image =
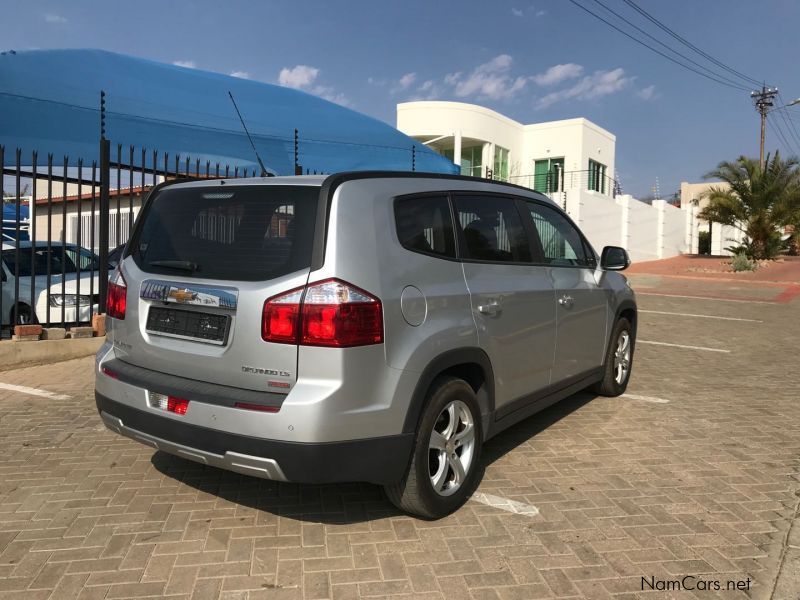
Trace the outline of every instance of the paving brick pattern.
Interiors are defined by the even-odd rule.
[[[104,430],[93,406],[91,358],[3,373],[0,382],[44,388],[72,398],[58,401],[0,389],[0,599],[137,598],[257,599],[392,598],[436,599],[637,598],[769,598],[783,557],[789,525],[797,515],[800,465],[800,376],[796,359],[800,328],[800,303],[757,305],[643,296],[640,308],[751,318],[763,323],[722,321],[642,313],[639,338],[728,349],[728,354],[639,345],[630,394],[670,400],[664,404],[626,397],[608,399],[578,394],[501,435],[486,446],[485,475],[480,491],[538,507],[538,516],[513,514],[474,502],[442,521],[424,522],[397,513],[376,487],[361,484],[304,486],[263,481],[198,465],[153,450]],[[642,591],[642,577],[673,581],[687,575],[710,580],[751,580],[749,592]],[[784,592],[787,599],[800,597],[800,590]]]

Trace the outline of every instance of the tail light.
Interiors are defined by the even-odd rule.
[[[380,300],[367,292],[338,279],[329,279],[287,292],[269,299],[265,302],[262,321],[262,338],[269,342],[332,347],[350,347],[383,343],[382,306]]]
[[[173,396],[158,393],[150,392],[148,396],[149,403],[151,407],[181,415],[185,415],[188,409],[189,404],[189,400]]]
[[[113,318],[121,320],[125,320],[126,307],[127,285],[120,269],[117,267],[109,280],[108,287],[106,308],[107,316]]]

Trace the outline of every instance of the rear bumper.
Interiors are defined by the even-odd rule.
[[[109,429],[160,450],[202,463],[262,478],[303,483],[323,483],[363,481],[378,484],[397,483],[403,476],[408,466],[414,440],[413,433],[338,442],[304,443],[272,440],[234,434],[200,426],[184,423],[133,408],[95,392],[98,412]]]

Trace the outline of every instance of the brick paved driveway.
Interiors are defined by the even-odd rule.
[[[297,486],[251,479],[171,457],[106,431],[94,411],[90,359],[1,373],[0,382],[37,387],[71,397],[53,400],[0,388],[0,598],[118,598],[137,597],[206,598],[592,598],[770,598],[779,568],[799,568],[785,552],[790,524],[797,515],[800,444],[799,372],[800,300],[787,303],[742,303],[641,295],[640,340],[725,350],[729,353],[643,343],[638,346],[630,396],[607,400],[582,393],[507,431],[486,446],[486,475],[479,491],[537,507],[537,515],[514,514],[473,501],[441,522],[423,522],[398,514],[375,487],[364,485]],[[642,592],[642,576],[658,582],[687,576],[710,580],[751,582],[749,592]],[[800,593],[790,576],[773,592],[776,599],[796,599]],[[687,313],[753,320],[735,321],[663,313]]]

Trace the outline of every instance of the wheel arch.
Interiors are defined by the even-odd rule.
[[[474,347],[465,347],[444,352],[431,361],[421,374],[414,389],[403,426],[403,433],[415,433],[421,420],[428,391],[435,380],[442,376],[457,377],[466,381],[475,391],[481,411],[482,428],[485,438],[494,413],[494,404],[495,390],[493,369],[489,357],[482,349]]]

